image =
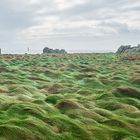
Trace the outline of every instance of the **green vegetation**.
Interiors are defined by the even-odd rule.
[[[1,55],[0,58],[0,140],[139,140],[140,138],[140,61],[138,53],[130,57],[134,59],[129,59],[131,54],[127,55],[126,54],[119,56],[109,53],[111,54],[71,54],[25,55]]]

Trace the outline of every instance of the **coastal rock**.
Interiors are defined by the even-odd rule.
[[[120,47],[117,51],[116,53],[119,54],[125,53],[136,52],[140,52],[140,44],[136,45],[138,46],[131,47],[131,45],[124,45],[120,46]]]
[[[60,49],[51,49],[47,47],[46,46],[43,50],[44,55],[45,54],[47,53],[51,54],[49,53],[53,53],[56,54],[54,53],[59,54],[66,54],[67,53],[64,49],[58,50]]]

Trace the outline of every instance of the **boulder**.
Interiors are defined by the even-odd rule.
[[[51,49],[47,47],[46,46],[43,50],[44,55],[45,54],[47,53],[51,54],[49,53],[53,54],[51,53],[58,54],[66,54],[67,53],[64,49],[58,50],[60,49]]]
[[[120,47],[117,51],[116,53],[119,54],[123,53],[128,50],[131,49],[131,45],[124,45],[120,46]]]
[[[118,49],[116,53],[118,54],[127,53],[136,52],[140,52],[140,44],[136,45],[138,46],[131,47],[131,45],[123,45]]]

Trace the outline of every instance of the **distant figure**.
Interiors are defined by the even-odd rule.
[[[1,47],[0,49],[0,56],[1,54]]]

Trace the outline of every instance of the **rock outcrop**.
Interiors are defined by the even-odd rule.
[[[136,45],[138,46],[131,47],[131,45],[124,45],[120,46],[120,47],[117,51],[116,53],[118,54],[127,53],[136,52],[140,52],[140,44]]]
[[[51,49],[47,47],[46,47],[43,49],[43,53],[47,53],[51,54],[49,53],[60,54],[66,54],[67,53],[64,49],[58,50],[60,49]]]

